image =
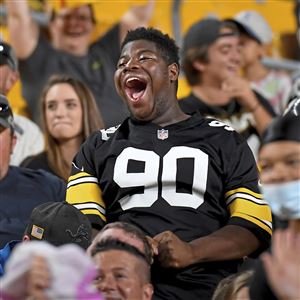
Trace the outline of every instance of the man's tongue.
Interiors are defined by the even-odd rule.
[[[133,92],[132,97],[134,101],[138,101],[141,96],[143,95],[144,91],[145,90],[140,90],[142,91]]]

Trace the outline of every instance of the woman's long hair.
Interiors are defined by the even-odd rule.
[[[57,84],[61,84],[65,83],[71,85],[80,100],[83,118],[82,122],[83,126],[82,131],[82,142],[94,131],[104,128],[104,124],[93,95],[86,85],[80,81],[68,75],[58,74],[60,75],[54,75],[50,77],[43,90],[41,95],[42,117],[42,121],[41,123],[44,131],[45,141],[45,150],[46,148],[48,162],[51,168],[55,173],[66,181],[67,181],[70,174],[70,164],[64,160],[61,154],[58,141],[53,137],[49,131],[46,120],[46,105],[45,100],[49,89]]]

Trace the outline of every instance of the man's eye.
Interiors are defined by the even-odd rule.
[[[122,62],[118,63],[117,67],[120,68],[120,67],[124,67],[126,63],[125,62]]]
[[[291,159],[287,161],[286,164],[290,166],[297,166],[300,162],[300,160],[296,159]]]
[[[115,274],[115,278],[117,279],[121,279],[126,278],[126,275],[124,274],[118,273],[120,274]]]
[[[138,60],[143,61],[149,60],[152,58],[148,57],[140,57],[140,59]]]
[[[260,163],[260,167],[261,171],[268,171],[272,169],[272,166],[269,164],[264,163]]]
[[[229,49],[227,48],[223,48],[222,50],[221,48],[221,53],[225,55],[229,53]]]
[[[103,276],[97,276],[93,281],[95,282],[93,283],[98,283],[102,281],[103,280]]]

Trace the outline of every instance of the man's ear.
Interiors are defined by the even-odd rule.
[[[171,81],[176,81],[178,79],[179,73],[179,66],[175,63],[173,63],[169,65],[168,68],[169,73],[169,77]]]
[[[30,241],[30,237],[28,235],[24,235],[22,240],[23,242],[27,242]]]
[[[153,285],[150,283],[146,283],[145,285],[144,283],[143,290],[143,299],[141,300],[150,300],[152,299],[153,291]]]
[[[192,64],[195,70],[196,69],[198,71],[203,72],[205,70],[206,66],[207,65],[199,60],[195,60]]]

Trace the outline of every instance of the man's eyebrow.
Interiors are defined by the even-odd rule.
[[[146,49],[141,49],[137,51],[136,54],[139,55],[145,53],[149,53],[153,54],[154,52],[152,50]],[[129,55],[125,53],[126,54],[123,54],[118,58],[121,59],[125,57],[129,56]]]
[[[111,269],[114,271],[125,271],[129,270],[125,267],[115,267]]]

